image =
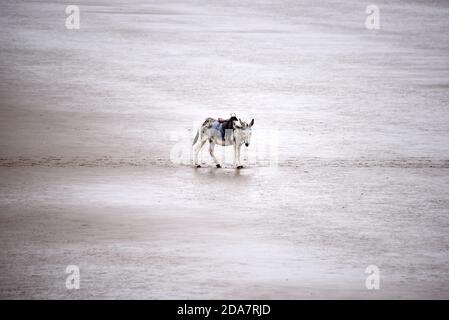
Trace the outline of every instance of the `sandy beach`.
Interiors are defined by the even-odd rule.
[[[367,3],[356,1],[125,1],[80,1],[80,30],[66,30],[66,2],[1,1],[0,6],[0,253],[0,299],[445,299],[449,298],[449,13],[446,1],[375,1],[380,9],[380,30],[368,30],[365,25]],[[191,166],[191,143],[197,129],[206,117],[227,117],[232,111],[245,120],[255,119],[250,147],[242,151],[243,170],[236,170],[232,164],[232,149],[215,148],[224,168],[216,169],[205,147],[201,155],[202,169]],[[68,290],[65,285],[67,265],[80,266],[80,290]],[[365,269],[372,264],[380,269],[380,290],[367,290]]]

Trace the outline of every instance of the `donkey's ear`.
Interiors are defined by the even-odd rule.
[[[237,123],[233,122],[233,125],[234,129],[238,129],[236,128],[240,129],[243,128]]]
[[[252,119],[249,125],[251,127],[252,127],[254,123],[254,119]]]
[[[240,125],[243,127],[244,126],[244,122],[239,118]]]

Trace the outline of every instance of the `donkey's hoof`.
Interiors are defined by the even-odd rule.
[[[242,169],[243,167],[244,166],[241,165],[237,166],[237,169]]]
[[[221,168],[221,165],[220,164],[216,164],[217,169],[218,168]]]
[[[199,165],[196,165],[196,168],[201,168],[201,165],[197,164]]]

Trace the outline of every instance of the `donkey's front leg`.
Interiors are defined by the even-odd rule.
[[[237,154],[237,145],[235,144],[233,145],[234,151],[233,165],[236,166],[238,165]]]
[[[221,168],[221,166],[217,160],[214,154],[214,150],[215,144],[212,140],[209,140],[209,152],[215,163],[217,168]]]
[[[240,169],[244,167],[240,164],[240,153],[241,145],[237,145],[235,148],[235,152],[236,162],[237,169]]]

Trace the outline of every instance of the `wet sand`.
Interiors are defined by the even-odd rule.
[[[448,256],[447,234],[448,172],[433,169],[369,168],[335,168],[309,167],[300,169],[284,168],[251,168],[238,171],[233,169],[153,168],[33,168],[1,168],[2,187],[1,280],[3,297],[49,298],[255,298],[445,298],[447,291]],[[65,267],[70,264],[79,265],[81,272],[81,290],[74,292],[64,289]],[[379,266],[381,273],[381,289],[373,292],[365,288],[365,268],[372,264]]]
[[[447,110],[449,99],[449,6],[443,1],[378,2],[381,12],[381,30],[365,29],[365,6],[357,1],[281,1],[242,2],[230,4],[218,1],[152,2],[80,2],[81,30],[65,30],[65,4],[4,1],[0,4],[0,291],[0,299],[142,298],[333,299],[449,298],[449,114]],[[224,161],[224,169],[215,169],[206,150],[202,155],[203,169],[190,167],[190,144],[197,126],[208,116],[226,117],[231,111],[246,119],[256,118],[252,144],[244,153],[245,170],[232,169],[230,149],[224,153],[217,146],[217,156]],[[81,289],[65,289],[65,267],[71,264],[81,267]],[[366,290],[367,265],[378,265],[381,275],[380,290]]]

